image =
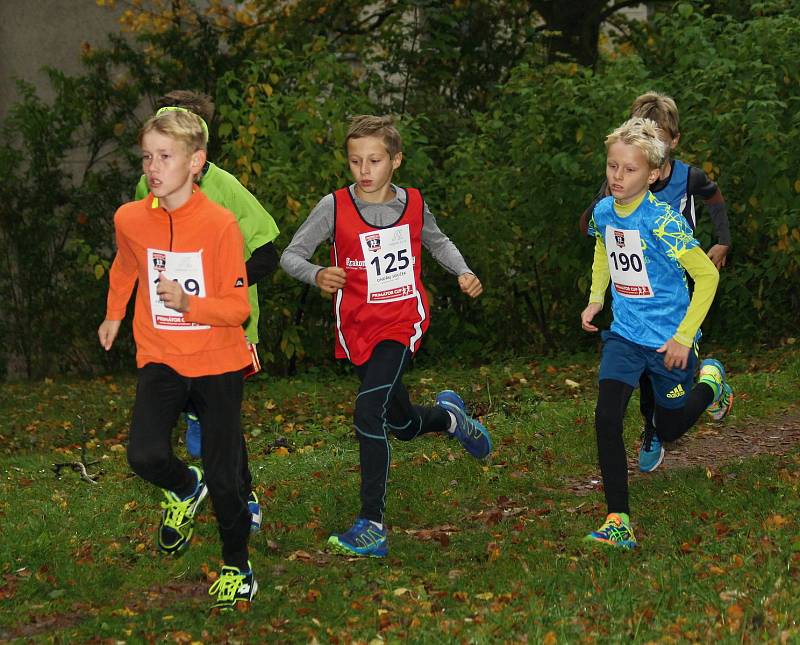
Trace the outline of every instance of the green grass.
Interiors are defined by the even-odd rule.
[[[280,380],[263,377],[247,385],[244,415],[253,473],[265,512],[265,528],[251,540],[251,557],[261,588],[251,612],[209,617],[208,574],[219,569],[219,542],[210,506],[205,506],[190,549],[180,560],[158,556],[153,547],[161,493],[130,474],[123,452],[135,381],[130,377],[2,385],[0,400],[4,413],[0,425],[0,639],[41,642],[323,642],[550,642],[610,642],[773,641],[800,642],[800,526],[800,453],[744,459],[713,469],[666,469],[631,481],[632,516],[641,548],[628,554],[583,544],[580,538],[604,519],[602,492],[577,496],[568,483],[597,476],[593,423],[595,358],[546,361],[517,359],[472,370],[463,367],[415,369],[405,379],[416,401],[430,401],[443,386],[458,389],[483,415],[494,436],[495,452],[484,464],[471,459],[456,443],[432,436],[409,443],[394,441],[388,512],[391,554],[384,560],[352,561],[323,551],[327,534],[349,527],[358,508],[357,443],[349,426],[355,379],[327,374]],[[749,357],[732,353],[724,356],[737,394],[736,408],[726,427],[758,421],[768,427],[788,411],[797,416],[800,352],[786,348]],[[84,430],[90,455],[104,472],[96,486],[83,481],[70,471],[55,479],[52,463],[77,459]],[[627,450],[635,452],[639,427],[636,401],[632,401],[626,423]]]

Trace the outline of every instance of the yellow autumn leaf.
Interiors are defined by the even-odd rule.
[[[471,193],[467,193],[464,199],[465,205],[469,206],[472,202],[473,198],[473,196]]]
[[[711,174],[713,170],[713,166],[712,162],[706,160],[703,164],[703,169],[706,174]]]
[[[287,447],[281,446],[274,450],[273,454],[283,457],[284,456],[289,456],[289,451]]]
[[[99,264],[97,264],[94,268],[94,272],[95,278],[99,280],[104,276],[105,270],[103,266]]]
[[[797,179],[794,184],[794,188],[797,193],[800,193],[800,179]]]
[[[751,196],[748,200],[748,202],[752,207],[757,208],[758,206],[758,200],[755,196]]]

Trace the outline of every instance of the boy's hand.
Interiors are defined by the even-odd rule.
[[[583,330],[589,332],[597,332],[598,328],[594,325],[591,322],[596,314],[602,310],[604,304],[598,303],[590,303],[583,311],[581,314],[581,325]]]
[[[715,244],[708,250],[707,255],[718,270],[726,266],[727,258],[729,247],[721,244]]]
[[[690,348],[685,346],[671,338],[655,351],[665,354],[664,359],[664,364],[667,370],[671,371],[674,366],[680,369],[686,369],[688,363],[688,359]]]
[[[458,278],[458,282],[462,292],[473,298],[479,297],[483,290],[482,285],[479,279],[473,273],[462,273]]]
[[[105,319],[98,329],[98,335],[101,346],[107,351],[109,351],[113,344],[118,333],[121,323],[121,321]]]
[[[315,280],[318,287],[324,292],[333,294],[345,286],[346,280],[346,271],[340,267],[333,266],[324,268],[317,272]]]
[[[157,286],[156,292],[166,307],[173,309],[181,313],[187,312],[189,308],[189,297],[183,290],[178,281],[162,277]]]

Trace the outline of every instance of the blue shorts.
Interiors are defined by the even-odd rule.
[[[686,370],[675,368],[667,370],[664,364],[664,354],[632,342],[613,332],[607,330],[602,332],[603,346],[598,380],[616,380],[627,384],[634,388],[638,386],[642,374],[646,373],[652,382],[656,404],[666,409],[675,409],[683,406],[687,396],[693,387],[694,376],[698,358],[697,346],[691,347]]]

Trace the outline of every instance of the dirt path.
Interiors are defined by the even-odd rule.
[[[794,406],[782,415],[766,419],[746,421],[733,424],[721,424],[705,423],[689,432],[677,442],[665,444],[666,456],[656,472],[691,467],[716,468],[723,464],[762,454],[785,454],[800,444],[800,412]],[[567,486],[578,495],[585,495],[601,487],[599,475],[588,480],[571,479],[566,482]],[[629,455],[628,468],[630,479],[654,475],[639,473],[637,446],[627,446]]]

